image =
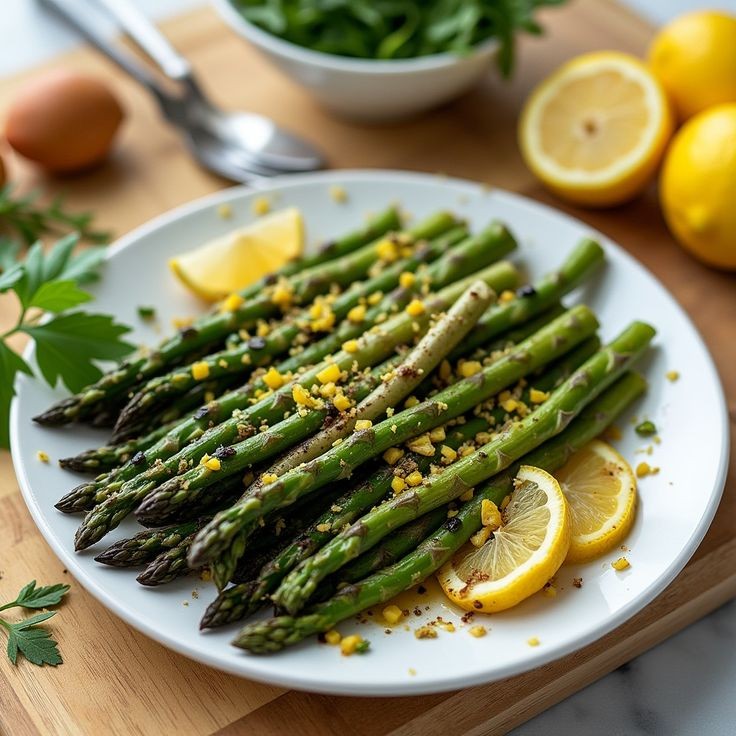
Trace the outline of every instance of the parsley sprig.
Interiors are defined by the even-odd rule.
[[[8,635],[7,653],[10,660],[15,666],[19,651],[32,663],[39,666],[46,664],[54,666],[61,664],[62,660],[57,644],[49,631],[39,625],[55,615],[56,611],[46,611],[16,622],[12,622],[0,617],[0,626],[6,630]],[[44,609],[59,605],[69,589],[69,585],[59,584],[37,588],[35,579],[21,589],[15,600],[0,606],[0,612],[17,606],[27,609]]]
[[[19,316],[15,325],[0,335],[0,447],[9,447],[8,419],[10,403],[14,394],[14,381],[18,373],[33,375],[31,367],[8,344],[8,339],[21,332],[34,340],[36,349],[35,357],[39,372],[49,385],[55,386],[59,379],[74,393],[96,380],[102,375],[94,360],[120,360],[134,348],[121,338],[131,328],[115,322],[112,316],[81,311],[76,308],[92,299],[91,295],[79,287],[96,279],[104,256],[104,248],[91,247],[77,254],[73,252],[80,236],[75,233],[61,239],[45,254],[39,241],[30,247],[24,260],[20,262],[14,260],[16,252],[14,243],[0,240],[0,264],[6,264],[0,276],[0,293],[13,292],[19,305]]]
[[[0,188],[0,225],[5,232],[17,234],[28,247],[45,235],[53,235],[57,236],[72,232],[78,233],[81,239],[93,243],[105,243],[109,241],[110,233],[92,228],[93,215],[87,212],[75,213],[67,211],[62,195],[57,195],[47,205],[40,202],[40,192],[35,191],[22,195],[16,195],[12,184],[7,184]]]

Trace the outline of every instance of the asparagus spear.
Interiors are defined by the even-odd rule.
[[[290,471],[255,494],[246,494],[232,507],[219,513],[199,534],[190,551],[190,564],[194,567],[210,562],[232,546],[244,549],[245,541],[255,522],[266,513],[291,503],[304,494],[310,493],[332,481],[348,477],[355,468],[389,448],[464,413],[519,379],[559,356],[595,331],[598,322],[588,307],[580,306],[574,308],[476,375],[454,384],[430,399],[403,411],[369,429],[359,431],[320,457]],[[190,488],[208,480],[196,469],[179,477],[188,482]],[[225,473],[240,471],[239,457],[237,453],[223,463]]]
[[[201,525],[200,521],[194,520],[179,524],[143,531],[131,538],[120,540],[95,557],[95,561],[115,567],[131,567],[149,563],[161,552],[172,548],[179,544],[183,539],[193,534]]]
[[[313,254],[304,256],[288,262],[273,274],[265,276],[239,292],[240,296],[245,299],[250,299],[256,296],[278,278],[287,278],[298,273],[330,261],[336,260],[348,255],[366,244],[375,240],[389,231],[397,230],[402,223],[396,207],[392,206],[372,217],[363,227],[356,230],[335,240],[325,242]]]
[[[249,575],[245,580],[233,579],[237,584],[222,591],[208,607],[200,624],[201,628],[216,627],[242,619],[258,609],[284,578],[298,563],[312,555],[363,512],[383,500],[390,491],[395,472],[400,469],[405,475],[414,470],[426,475],[432,464],[442,463],[442,453],[439,447],[432,458],[412,453],[407,454],[396,467],[384,465],[334,502],[334,506],[320,516],[305,530],[261,568],[254,581]],[[553,390],[598,349],[601,343],[597,337],[590,337],[545,370],[543,374],[530,379],[530,386],[544,392]],[[492,426],[500,426],[505,420],[506,410],[496,406],[490,411],[447,429],[444,444],[455,450]],[[383,553],[378,546],[356,560],[356,564],[375,551],[374,560]],[[521,400],[528,403],[530,394],[527,389]],[[392,541],[389,550],[398,549],[399,542]],[[400,538],[408,529],[408,525],[397,533]]]
[[[211,377],[242,375],[247,366],[259,366],[284,353],[291,347],[300,334],[307,334],[310,321],[310,309],[305,309],[291,320],[281,325],[263,338],[253,338],[233,348],[216,352],[196,362],[197,369]],[[338,321],[344,319],[359,302],[375,292],[385,292],[397,286],[402,273],[414,271],[420,264],[433,261],[467,233],[465,228],[453,228],[448,236],[437,238],[434,242],[419,245],[411,256],[385,268],[377,275],[348,289],[330,305],[330,314]],[[116,428],[121,430],[144,417],[155,407],[163,404],[197,384],[193,363],[179,367],[169,373],[153,378],[134,396],[123,410]],[[486,262],[499,259],[516,247],[513,239],[505,228],[497,222],[478,235],[464,241],[464,252],[483,252]]]
[[[147,451],[137,463],[129,462],[119,470],[74,488],[58,502],[57,509],[88,509],[119,490],[123,483],[181,451],[185,446],[201,438],[206,429],[226,419],[214,445],[198,454],[197,461],[203,452],[211,452],[220,444],[230,444],[234,439],[222,439],[229,433],[237,438],[243,423],[241,419],[227,420],[234,412],[246,409],[252,421],[260,423],[271,408],[281,412],[291,409],[289,386],[251,407],[250,399],[260,391],[269,390],[262,378],[240,389],[229,393],[201,408],[188,420],[181,423]],[[322,358],[337,351],[343,360],[342,368],[352,365],[352,359],[340,347],[346,340],[359,336],[373,326],[381,315],[385,316],[393,303],[402,304],[412,296],[409,290],[399,289],[388,295],[382,302],[367,313],[364,322],[355,325],[344,323],[339,329],[278,366],[277,371],[282,375],[311,365],[311,381],[315,380],[316,373],[324,367]],[[475,272],[487,260],[487,253],[478,252],[473,241],[468,244],[460,244],[427,268],[425,278],[433,288],[446,287],[437,297],[430,300],[428,306],[439,311],[450,305],[464,289],[463,284],[452,284],[466,274]],[[364,344],[353,358],[362,366],[377,362],[390,353],[399,342],[391,341],[385,330],[390,328],[405,341],[413,337],[413,321],[404,316],[394,317],[379,334],[361,339]],[[500,262],[479,274],[493,290],[499,291],[515,286],[518,274],[509,263]]]
[[[303,608],[321,580],[376,544],[392,530],[443,504],[447,503],[510,465],[513,461],[561,431],[581,410],[614,380],[642,353],[654,335],[654,329],[642,322],[634,322],[610,344],[587,361],[542,404],[532,413],[508,429],[479,450],[455,464],[451,472],[427,480],[423,485],[388,502],[368,513],[312,557],[305,561],[286,578],[272,598],[292,614]],[[199,534],[204,535],[214,522],[210,522]]]
[[[533,285],[523,286],[517,291],[518,297],[510,302],[495,306],[486,313],[463,343],[463,347],[466,351],[485,344],[503,330],[511,326],[525,323],[532,317],[553,306],[566,294],[576,287],[603,263],[605,257],[602,247],[596,242],[589,239],[583,239],[565,260],[559,270],[542,278]]]
[[[480,509],[484,498],[498,503],[512,491],[516,465],[476,491],[474,497],[460,508],[459,513],[422,542],[418,548],[398,562],[353,585],[347,586],[331,599],[315,606],[300,616],[282,616],[246,625],[232,643],[255,654],[267,654],[297,643],[311,635],[331,629],[341,621],[369,607],[388,601],[399,593],[421,582],[447,562],[481,526]],[[564,464],[570,456],[607,428],[624,409],[643,392],[646,383],[637,374],[626,374],[587,407],[563,432],[523,458],[522,462],[553,472]]]
[[[187,564],[187,554],[195,534],[194,532],[181,539],[179,543],[174,546],[159,553],[136,578],[137,582],[146,586],[158,586],[169,582],[192,571]]]
[[[135,355],[78,394],[60,402],[43,414],[34,418],[38,423],[56,425],[84,419],[110,400],[125,394],[133,386],[165,369],[175,360],[199,347],[224,338],[235,329],[254,324],[257,319],[269,317],[277,312],[279,306],[273,301],[274,287],[269,286],[235,309],[218,310],[197,320],[193,326],[166,340],[150,355]],[[371,242],[339,259],[328,261],[295,274],[289,282],[295,302],[305,302],[326,291],[332,283],[347,285],[365,275],[376,259],[376,246]],[[452,227],[456,222],[449,213],[440,213],[427,220],[422,230],[422,237],[432,237]]]

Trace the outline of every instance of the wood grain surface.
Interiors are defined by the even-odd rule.
[[[462,692],[410,698],[365,699],[303,694],[242,680],[195,663],[169,651],[120,621],[70,579],[73,589],[59,616],[51,622],[65,660],[63,667],[38,669],[23,661],[16,668],[0,655],[0,733],[10,736],[72,734],[145,734],[150,736],[224,734],[356,734],[368,736],[391,734],[501,734],[624,663],[736,595],[736,474],[733,460],[721,508],[697,554],[676,581],[639,615],[603,639],[559,661],[519,677]],[[521,103],[531,87],[561,61],[587,50],[609,47],[641,54],[652,32],[645,23],[609,0],[582,0],[545,14],[547,36],[522,42],[520,67],[512,83],[501,82],[494,72],[474,91],[446,107],[416,120],[382,127],[363,126],[334,119],[236,37],[207,8],[166,23],[165,32],[190,59],[219,103],[265,113],[318,142],[327,151],[332,167],[378,167],[441,171],[510,189],[562,208],[611,236],[657,274],[696,321],[716,359],[730,404],[732,429],[736,416],[736,279],[696,263],[674,244],[663,224],[653,189],[625,207],[595,213],[565,206],[544,192],[523,166],[515,142],[515,126]],[[97,212],[99,224],[121,233],[174,206],[227,185],[197,168],[184,152],[175,134],[160,122],[156,108],[146,94],[91,51],[81,49],[53,62],[107,77],[119,92],[129,116],[113,158],[101,169],[76,179],[49,180],[9,155],[11,175],[25,186],[67,191],[69,204]],[[18,490],[8,454],[0,453],[0,598],[8,599],[32,577],[49,584],[69,577],[34,526]],[[28,75],[0,81],[0,121],[14,92]],[[0,300],[0,327],[13,319],[11,302]]]

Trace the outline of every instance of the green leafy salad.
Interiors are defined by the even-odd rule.
[[[499,41],[498,65],[505,76],[511,72],[514,58],[514,39],[517,32],[540,33],[541,28],[534,18],[534,13],[540,6],[561,4],[564,0],[381,0],[372,3],[361,0],[231,0],[246,20],[275,35],[293,43],[317,51],[347,57],[390,60],[419,57],[448,52],[461,55],[470,53],[475,46],[493,38]]]

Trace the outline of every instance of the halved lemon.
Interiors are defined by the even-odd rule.
[[[547,472],[533,466],[522,466],[516,478],[516,487],[503,514],[503,524],[484,545],[477,549],[464,549],[436,574],[445,593],[452,601],[466,610],[484,612],[497,612],[510,608],[540,590],[558,570],[567,555],[570,541],[570,519],[566,501],[558,482]]]
[[[565,466],[555,473],[568,502],[572,523],[572,536],[566,562],[584,562],[609,552],[617,547],[628,533],[633,523],[636,511],[637,489],[635,475],[627,462],[613,447],[599,440],[594,440],[572,457]]]
[[[606,51],[582,55],[565,64],[539,85],[531,94],[522,112],[519,135],[523,157],[534,174],[550,189],[562,197],[583,205],[608,206],[618,204],[639,193],[655,173],[673,129],[673,117],[667,97],[660,83],[641,62],[628,54]]]
[[[300,211],[295,208],[287,208],[262,217],[250,224],[171,259],[169,265],[175,275],[187,288],[208,301],[216,301],[247,286],[284,265],[289,260],[302,254],[304,240],[304,227]]]

